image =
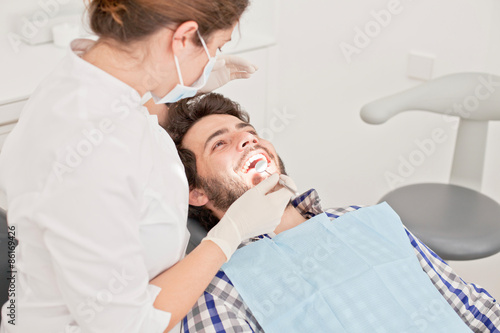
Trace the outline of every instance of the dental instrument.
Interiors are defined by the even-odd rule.
[[[267,161],[263,160],[261,160],[257,162],[255,166],[255,170],[260,173],[266,172],[267,173],[270,175],[272,175],[271,173],[267,171],[267,167],[268,167]],[[296,196],[300,195],[299,194],[299,193],[290,188],[281,178],[278,183],[286,188]]]

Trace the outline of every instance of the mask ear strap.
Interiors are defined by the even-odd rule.
[[[184,84],[181,73],[179,64],[178,59],[174,54],[174,60],[176,67],[178,75],[179,80],[181,85],[185,85]]]
[[[200,40],[207,54],[209,59],[212,58],[208,50],[208,48],[206,44],[199,31],[198,29],[197,32],[197,33]]]

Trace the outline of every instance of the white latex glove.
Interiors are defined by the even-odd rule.
[[[230,81],[235,79],[250,78],[252,74],[258,70],[258,67],[241,57],[233,55],[219,55],[205,86],[200,89],[200,92],[205,93],[210,92],[221,87]]]
[[[245,193],[230,206],[226,213],[216,226],[211,229],[203,240],[211,240],[219,246],[229,260],[232,255],[242,241],[249,238],[274,231],[277,226],[281,221],[285,209],[292,195],[290,191],[283,187],[275,192],[267,194],[270,191],[277,185],[281,187],[278,183],[279,179],[279,174],[274,174],[264,180],[256,186]],[[290,186],[295,187],[290,178],[282,175],[281,178]]]

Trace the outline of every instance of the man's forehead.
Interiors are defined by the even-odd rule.
[[[217,131],[225,128],[229,129],[233,129],[236,125],[243,122],[243,121],[236,117],[231,115],[223,114],[216,114],[212,115],[206,116],[199,120],[189,129],[184,137],[183,141],[183,145],[188,149],[192,149],[197,146],[204,145],[208,137]]]

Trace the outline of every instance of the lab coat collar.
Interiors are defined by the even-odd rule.
[[[93,40],[81,38],[73,40],[70,45],[70,50],[68,56],[70,61],[74,67],[81,79],[88,81],[91,85],[100,86],[105,91],[110,91],[110,98],[116,98],[117,95],[125,96],[132,101],[134,105],[137,104],[137,108],[141,110],[141,96],[136,90],[127,84],[101,69],[86,61],[81,56],[97,43]]]

